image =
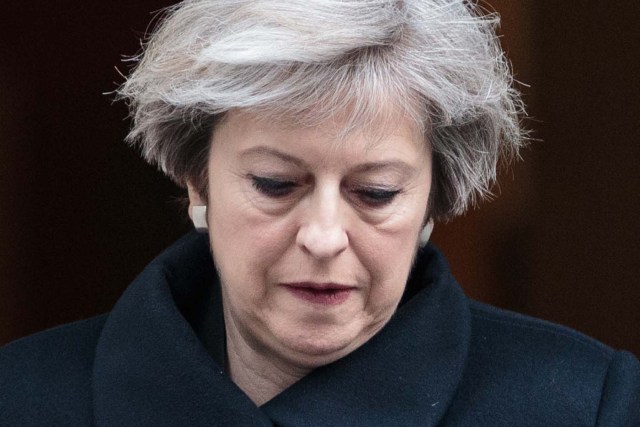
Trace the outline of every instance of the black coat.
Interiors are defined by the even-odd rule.
[[[507,426],[625,426],[640,425],[640,363],[629,353],[616,351],[567,328],[493,308],[467,299],[451,276],[442,255],[430,245],[420,253],[400,308],[386,327],[363,346],[341,360],[319,368],[259,408],[224,373],[224,328],[220,307],[219,290],[206,236],[189,234],[151,263],[127,290],[109,314],[49,330],[14,342],[0,349],[0,426],[68,425],[129,426],[424,426],[436,425]]]

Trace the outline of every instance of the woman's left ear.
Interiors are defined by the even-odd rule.
[[[420,247],[425,247],[429,240],[434,227],[434,223],[433,219],[429,219],[429,220],[426,225],[425,225],[421,231],[420,235],[419,240]]]
[[[197,232],[206,233],[208,229],[207,214],[207,206],[193,186],[189,183],[187,183],[187,187],[189,200],[189,215]]]

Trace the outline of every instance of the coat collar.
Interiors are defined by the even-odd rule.
[[[434,425],[443,416],[453,397],[464,367],[469,341],[469,312],[466,299],[450,275],[445,261],[435,249],[428,247],[420,253],[406,292],[415,295],[404,303],[384,329],[363,346],[341,360],[316,370],[259,408],[232,382],[212,356],[212,347],[224,348],[224,331],[219,320],[210,321],[206,334],[197,333],[211,312],[203,302],[215,298],[220,307],[217,278],[205,236],[192,233],[179,241],[148,266],[123,295],[109,315],[98,344],[94,368],[93,384],[95,417],[97,425],[233,425],[237,426],[306,425]],[[214,310],[214,316],[220,315],[221,310]]]

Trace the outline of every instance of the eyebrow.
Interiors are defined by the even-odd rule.
[[[400,160],[388,160],[390,161],[369,162],[357,165],[354,169],[354,171],[359,172],[375,172],[381,170],[388,170],[396,171],[404,175],[405,174],[410,175],[414,173],[416,169],[412,166],[405,162]]]
[[[306,167],[306,163],[302,160],[298,158],[282,152],[273,148],[262,146],[255,146],[257,147],[252,147],[245,150],[241,153],[241,157],[247,157],[255,155],[268,155],[276,157],[286,162],[295,164],[297,166],[302,168]]]
[[[356,165],[352,170],[353,172],[360,173],[374,172],[382,170],[390,170],[395,171],[403,175],[411,175],[416,172],[416,168],[403,161],[395,159],[385,161],[368,162]],[[303,160],[270,147],[260,146],[255,146],[242,151],[240,157],[250,157],[256,155],[265,155],[277,157],[283,161],[293,164],[301,168],[307,168],[307,164]]]

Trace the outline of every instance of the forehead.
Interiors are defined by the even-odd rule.
[[[294,120],[286,118],[275,118],[244,110],[233,110],[226,114],[224,120],[220,122],[214,131],[213,139],[219,143],[226,141],[231,145],[230,149],[241,150],[261,145],[278,148],[307,151],[312,148],[328,154],[372,154],[405,150],[428,151],[428,143],[419,126],[405,115],[389,114],[366,126],[351,129],[341,115],[333,116],[324,121],[314,125],[302,125]]]

